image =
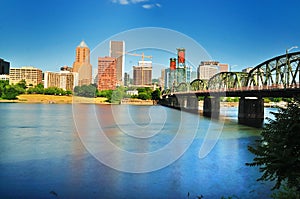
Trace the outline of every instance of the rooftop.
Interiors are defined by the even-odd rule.
[[[87,44],[82,40],[80,44],[77,46],[83,48],[85,47],[88,48]]]

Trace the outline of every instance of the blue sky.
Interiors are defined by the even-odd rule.
[[[122,32],[137,28],[150,27],[156,27],[173,30],[190,38],[199,44],[208,52],[212,59],[235,66],[234,70],[240,70],[245,67],[254,66],[270,58],[284,53],[287,48],[296,45],[300,47],[300,17],[299,10],[300,4],[299,0],[199,0],[72,0],[68,1],[60,0],[1,0],[0,29],[0,58],[10,61],[12,67],[20,67],[26,65],[32,65],[43,70],[58,71],[60,66],[67,65],[71,66],[75,58],[75,47],[84,39],[92,51],[102,42],[113,36]],[[135,62],[132,57],[126,56],[127,64],[131,64]],[[160,59],[161,64],[168,64],[169,59],[166,55],[165,62]],[[187,55],[189,49],[185,46],[177,46],[187,48]],[[108,54],[98,55],[104,56]]]

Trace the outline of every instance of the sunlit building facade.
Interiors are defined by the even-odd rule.
[[[116,65],[116,58],[110,57],[99,57],[98,60],[98,80],[97,84],[98,90],[115,90],[117,85]]]
[[[78,84],[79,86],[86,85],[90,85],[92,82],[92,66],[90,63],[90,50],[87,45],[83,40],[77,47],[76,50],[76,56],[75,60],[73,64],[73,72],[77,72],[78,74]]]
[[[219,62],[215,61],[202,61],[199,66],[198,69],[198,78],[204,80],[208,80],[213,76],[219,72],[219,65],[218,67]]]
[[[48,71],[44,73],[44,88],[55,87],[61,88],[65,90],[73,90],[76,85],[77,87],[78,83],[78,73],[74,73],[69,71],[51,72]]]
[[[27,85],[30,86],[35,86],[41,83],[42,83],[42,77],[43,79],[42,70],[37,68],[36,68],[32,66],[23,66],[25,67],[17,68],[10,68],[10,72],[9,83],[12,84],[16,84],[20,82],[21,80],[25,80]]]
[[[124,68],[125,58],[124,53],[125,55],[125,42],[123,41],[110,41],[110,57],[116,58],[116,72],[117,84],[119,85],[123,85],[124,83],[124,77],[122,76],[124,72]]]
[[[139,61],[139,66],[133,66],[133,85],[137,85],[141,86],[146,85],[152,85],[152,61]]]

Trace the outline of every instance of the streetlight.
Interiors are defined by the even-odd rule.
[[[238,65],[230,65],[229,68],[229,72],[231,72],[231,69],[237,66]]]
[[[286,76],[285,81],[286,79],[284,87],[286,88],[286,87],[289,82],[289,76],[290,64],[288,54],[288,52],[292,50],[293,49],[295,49],[299,47],[297,46],[292,46],[291,48],[287,49],[286,50],[286,64],[285,71],[286,75],[285,73]]]
[[[292,51],[290,50],[298,48],[298,46],[292,46],[291,48],[287,49],[286,50],[286,54],[288,54],[288,51]]]

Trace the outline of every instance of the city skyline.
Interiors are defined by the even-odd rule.
[[[47,1],[37,2],[32,0],[24,1],[2,1],[3,13],[0,17],[1,24],[0,29],[0,40],[1,44],[0,56],[11,63],[11,67],[18,67],[31,65],[40,68],[44,71],[57,71],[59,67],[66,65],[71,66],[74,60],[74,49],[81,40],[87,41],[92,52],[100,43],[116,34],[136,28],[155,27],[170,29],[186,35],[201,45],[213,59],[234,66],[232,69],[240,71],[244,68],[258,65],[263,61],[278,55],[284,54],[286,49],[296,45],[300,46],[300,39],[299,35],[300,29],[296,22],[300,19],[297,9],[300,2],[295,0],[289,0],[284,3],[278,0],[272,1],[257,1],[241,2],[234,0],[229,2],[217,0],[207,2],[189,0],[184,2],[176,1],[169,2],[160,0],[110,0],[81,2],[83,1]],[[169,56],[160,65],[168,67]],[[132,56],[127,63],[131,63],[130,67],[136,64]],[[191,53],[186,46],[176,46],[187,48],[187,54]],[[157,77],[161,74],[154,74],[153,77]]]

